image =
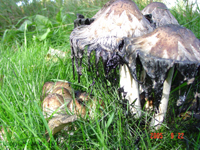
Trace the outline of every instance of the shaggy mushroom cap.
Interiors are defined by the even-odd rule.
[[[58,87],[62,87],[66,89],[67,89],[71,94],[73,90],[69,82],[65,81],[67,82],[61,81],[57,81],[59,82],[45,82],[45,84],[43,86],[42,91],[41,102],[44,98],[45,97],[49,94],[53,92],[52,91]]]
[[[46,96],[52,91],[52,88],[54,84],[54,82],[45,82],[45,85],[44,83],[42,90],[42,94],[40,98],[42,102]]]
[[[72,100],[72,97],[70,93],[66,88],[62,87],[58,87],[56,88],[51,92],[54,93],[58,94],[62,96],[63,96],[65,102],[68,103]]]
[[[142,14],[135,3],[129,0],[116,0],[109,5],[105,10],[100,13],[93,23],[89,25],[82,25],[78,27],[73,30],[70,36],[71,51],[73,71],[74,71],[74,60],[75,58],[75,63],[78,74],[78,79],[80,83],[80,75],[82,74],[81,69],[82,64],[82,60],[85,49],[86,49],[89,61],[90,62],[90,56],[92,51],[96,51],[96,68],[99,61],[99,58],[102,57],[104,65],[108,59],[113,51],[121,44],[121,39],[124,37],[137,37],[148,33],[154,30],[151,26],[149,22]]]
[[[52,132],[52,135],[54,135],[58,132],[62,130],[65,126],[69,125],[73,122],[77,120],[77,116],[75,115],[59,114],[61,115],[59,115],[55,117],[50,120],[49,120],[48,124],[49,128]],[[49,142],[50,138],[48,132],[46,132],[46,135]]]
[[[173,66],[180,72],[186,81],[194,81],[194,78],[198,71],[198,67],[200,66],[200,42],[190,30],[180,26],[170,24],[172,25],[167,25],[159,27],[150,33],[137,38],[124,38],[124,44],[123,48],[119,50],[117,54],[120,57],[116,57],[116,55],[113,55],[115,62],[117,61],[124,62],[129,68],[131,74],[134,79],[138,81],[137,72],[138,69],[135,67],[139,64],[140,67],[143,67],[140,70],[144,69],[147,74],[141,82],[144,89],[146,93],[151,93],[154,88],[156,98],[154,99],[159,100],[162,95],[162,87],[163,83],[166,78],[169,71]],[[123,58],[123,61],[119,60]]]
[[[143,15],[145,15],[148,20],[154,24],[156,28],[160,26],[162,26],[168,24],[174,24],[179,25],[178,21],[175,18],[171,13],[165,4],[164,4],[160,2],[153,2],[148,5],[141,11]],[[148,16],[151,15],[151,16],[149,19]]]
[[[51,94],[47,95],[47,96],[44,100],[42,104],[43,112],[43,116],[44,114],[45,118],[48,118],[58,109],[65,103],[63,97],[61,95],[55,93]],[[57,114],[61,112],[61,110],[58,110],[53,116],[59,115]]]
[[[53,87],[53,89],[58,88],[56,87],[61,87],[66,88],[71,94],[73,92],[73,88],[71,86],[70,82],[66,81],[67,82],[63,81],[59,81],[55,82],[55,83]]]

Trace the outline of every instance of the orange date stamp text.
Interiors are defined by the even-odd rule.
[[[163,137],[163,133],[151,133],[151,134],[150,138],[153,139],[162,139]],[[184,139],[184,133],[179,133],[177,134],[171,133],[171,139],[177,138],[180,139]]]

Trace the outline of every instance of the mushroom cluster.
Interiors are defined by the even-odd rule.
[[[80,25],[73,30],[70,36],[72,63],[73,69],[75,60],[79,83],[82,66],[82,59],[86,53],[88,57],[88,66],[90,66],[90,56],[92,51],[95,51],[96,55],[96,67],[101,57],[103,61],[105,73],[108,74],[110,70],[115,69],[119,64],[120,68],[120,87],[123,87],[125,94],[126,92],[125,98],[128,99],[130,104],[134,103],[134,107],[130,108],[135,117],[139,117],[142,115],[140,98],[140,94],[144,92],[147,99],[151,96],[154,95],[156,113],[152,120],[151,125],[158,129],[162,123],[166,114],[173,74],[175,69],[181,74],[183,81],[187,81],[188,85],[193,83],[199,70],[200,62],[200,42],[190,30],[180,26],[168,9],[165,4],[157,2],[153,2],[140,11],[134,2],[130,0],[111,0],[93,17],[94,21],[87,25]]]
[[[57,82],[46,82],[43,86],[41,98],[42,104],[43,114],[46,120],[47,118],[48,120],[48,125],[53,135],[60,131],[61,130],[66,126],[78,119],[79,116],[83,118],[88,114],[92,119],[95,110],[98,104],[100,104],[103,109],[104,105],[105,104],[101,101],[103,100],[98,100],[94,98],[85,92],[75,91],[74,91],[69,82],[63,81],[59,81]],[[73,98],[72,94],[75,94],[75,98]],[[49,139],[48,133],[47,135],[48,139]]]
[[[158,124],[163,122],[167,109],[168,102],[174,69],[181,73],[184,78],[184,81],[187,81],[188,84],[192,84],[198,71],[200,64],[200,43],[191,31],[183,27],[175,25],[169,24],[156,29],[150,33],[137,38],[124,38],[124,46],[118,53],[119,59],[123,59],[124,65],[128,66],[130,74],[126,74],[126,82],[128,82],[130,77],[132,81],[134,80],[139,82],[145,92],[147,97],[151,95],[152,92],[154,92],[155,103],[157,111],[157,113],[152,121],[151,125],[160,128]],[[142,77],[142,79],[140,79],[135,75],[139,73]],[[140,89],[138,88],[129,90],[139,91],[140,94]],[[137,72],[137,70],[142,70],[141,73]],[[140,65],[140,69],[136,68]],[[154,41],[151,41],[153,37]],[[190,39],[187,38],[190,37]]]

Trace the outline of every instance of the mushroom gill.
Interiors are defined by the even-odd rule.
[[[145,14],[145,16],[148,20],[152,21],[152,22],[156,28],[160,26],[162,26],[168,24],[174,24],[179,25],[178,21],[175,18],[170,12],[166,5],[164,3],[158,2],[153,2],[148,5],[141,11],[144,16]],[[149,15],[150,13],[151,17],[149,19]]]
[[[94,22],[89,25],[82,25],[75,28],[72,32],[70,36],[71,52],[73,71],[74,73],[74,59],[75,61],[76,68],[78,75],[78,80],[80,83],[80,75],[82,75],[81,69],[83,56],[85,51],[87,51],[88,61],[90,62],[90,57],[92,51],[96,51],[96,67],[98,66],[99,58],[102,57],[103,62],[105,65],[108,59],[117,47],[121,44],[120,42],[123,37],[137,37],[153,31],[153,29],[150,24],[148,20],[144,17],[134,2],[130,0],[117,0],[113,1],[98,14]],[[88,65],[90,67],[90,63]]]
[[[160,123],[162,123],[166,113],[170,91],[171,86],[171,82],[173,75],[174,69],[178,70],[184,78],[185,81],[194,81],[195,76],[198,72],[200,64],[200,42],[190,30],[180,26],[176,25],[169,24],[161,27],[159,27],[152,32],[137,38],[123,38],[124,44],[122,49],[117,52],[112,57],[114,59],[118,58],[118,61],[122,62],[129,67],[127,71],[131,74],[128,78],[132,81],[133,80],[139,81],[137,74],[142,72],[137,72],[137,70],[144,70],[146,73],[146,75],[140,83],[146,94],[150,95],[153,91],[155,96],[154,98],[157,103],[157,113],[151,123],[152,126],[156,126],[157,130],[160,126]],[[131,90],[131,86],[126,88]],[[136,69],[139,65],[140,69]],[[112,62],[112,59],[108,60]]]

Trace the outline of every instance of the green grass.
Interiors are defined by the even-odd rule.
[[[10,149],[100,149],[200,149],[200,122],[191,117],[187,120],[183,120],[175,115],[176,107],[176,91],[170,96],[170,100],[167,117],[164,123],[167,124],[167,127],[163,126],[157,133],[162,133],[163,139],[151,139],[151,133],[155,132],[149,128],[149,121],[145,122],[145,117],[138,119],[134,119],[126,110],[123,106],[122,101],[118,96],[117,86],[112,87],[108,87],[109,94],[103,81],[107,80],[102,76],[95,80],[95,85],[91,87],[93,81],[94,73],[87,71],[87,67],[84,67],[80,85],[77,81],[78,77],[73,78],[71,62],[71,53],[69,39],[69,35],[74,26],[70,25],[64,28],[60,23],[56,28],[51,28],[52,33],[42,41],[32,38],[37,33],[34,29],[32,34],[30,29],[19,33],[9,29],[11,38],[6,38],[8,41],[2,40],[0,44],[0,52],[1,56],[0,61],[0,126],[7,131],[4,135],[5,140],[0,142],[1,149],[9,148]],[[97,111],[94,119],[82,118],[72,124],[77,130],[72,129],[73,136],[64,131],[53,136],[48,143],[44,135],[48,127],[42,113],[40,98],[43,84],[47,81],[53,81],[57,80],[66,80],[72,82],[73,88],[91,93],[91,89],[94,96],[102,99],[105,103],[105,108],[102,114]],[[183,14],[188,11],[171,11],[182,25],[191,29],[198,38],[200,38],[199,31],[200,26],[199,22],[200,18],[198,13],[191,15],[187,13],[185,18]],[[60,59],[56,62],[51,61],[47,62],[45,59],[49,47],[62,50],[68,53],[65,59]],[[74,8],[75,6],[70,5],[72,8],[65,8],[65,12],[80,12],[90,17],[99,9],[91,4],[86,10],[87,2],[81,7]],[[71,23],[76,15],[71,15],[69,20],[64,23]],[[178,139],[178,133],[184,133],[184,139]],[[148,121],[152,117],[146,113]],[[171,139],[171,133],[174,133],[174,139]],[[54,23],[57,21],[50,19]],[[55,15],[59,12],[56,11]],[[141,3],[140,7],[143,7]],[[90,11],[85,11],[89,9]]]

